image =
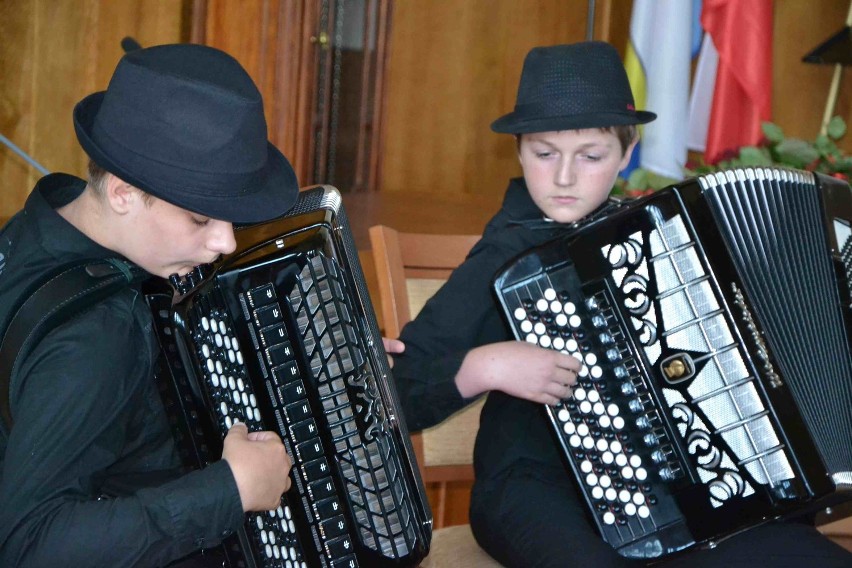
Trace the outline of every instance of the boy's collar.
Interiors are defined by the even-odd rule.
[[[605,202],[582,219],[573,223],[562,224],[546,217],[531,198],[523,176],[510,179],[509,187],[504,198],[503,207],[510,215],[510,224],[520,225],[532,230],[544,230],[569,229],[599,216],[611,208],[618,205],[619,201],[610,196]]]
[[[542,220],[542,213],[530,196],[527,186],[523,177],[511,178],[503,203],[503,209],[508,212],[511,217],[514,221]]]

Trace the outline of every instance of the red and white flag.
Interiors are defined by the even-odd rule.
[[[703,0],[701,22],[706,34],[693,85],[691,98],[688,141],[690,149],[703,150],[707,163],[713,163],[727,152],[743,146],[757,144],[762,138],[761,122],[771,120],[772,69],[772,0]],[[706,124],[706,143],[702,145],[702,124]],[[708,85],[712,85],[712,103],[707,100],[711,93]]]

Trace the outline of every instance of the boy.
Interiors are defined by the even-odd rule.
[[[275,432],[248,432],[244,424],[235,425],[225,438],[223,459],[202,470],[181,476],[170,427],[152,375],[158,351],[150,314],[137,288],[129,287],[52,331],[22,364],[8,391],[13,423],[7,437],[0,435],[0,566],[164,566],[219,542],[241,526],[245,512],[274,509],[289,486],[290,460]],[[107,90],[87,96],[73,110],[78,141],[91,159],[89,183],[66,174],[50,174],[39,181],[23,209],[0,232],[0,320],[6,322],[15,299],[57,267],[76,260],[122,257],[158,277],[187,273],[193,267],[236,249],[232,223],[259,222],[285,213],[295,201],[299,187],[289,162],[268,141],[261,96],[248,74],[234,59],[219,50],[197,45],[167,45],[129,52],[119,62]]]
[[[417,430],[436,424],[483,393],[489,392],[482,414],[474,455],[476,476],[471,503],[471,526],[480,546],[506,566],[632,566],[597,535],[578,496],[572,474],[565,468],[541,407],[570,396],[579,366],[574,357],[513,340],[490,291],[491,279],[502,265],[518,254],[549,239],[604,206],[619,171],[627,164],[636,143],[636,125],[654,120],[655,113],[635,110],[629,84],[618,54],[612,46],[597,41],[578,44],[533,48],[525,60],[514,111],[493,122],[493,131],[516,135],[523,177],[511,180],[500,212],[486,226],[483,237],[445,285],[401,333],[406,352],[396,356],[394,370],[410,430]],[[711,551],[694,553],[665,565],[719,565],[800,566],[803,558],[818,566],[849,566],[851,556],[807,526],[783,525],[750,531],[742,538],[733,538]]]

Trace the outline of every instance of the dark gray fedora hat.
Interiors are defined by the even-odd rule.
[[[628,79],[619,55],[613,46],[604,42],[593,41],[566,45],[559,45],[533,48],[525,58],[514,111],[495,120],[490,127],[494,132],[516,134],[648,123],[656,118],[656,113],[636,110]]]
[[[73,115],[78,140],[89,157],[102,168],[134,186],[175,205],[206,216],[238,223],[258,222],[282,215],[294,204],[298,194],[298,182],[290,163],[268,140],[261,94],[248,74],[234,58],[219,50],[202,45],[177,44],[157,46],[130,51],[120,60],[106,90],[89,95],[76,105]]]

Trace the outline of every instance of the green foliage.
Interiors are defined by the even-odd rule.
[[[826,135],[821,134],[812,142],[785,136],[782,129],[774,123],[766,122],[762,124],[763,140],[756,146],[746,146],[727,152],[717,163],[709,164],[702,161],[697,164],[687,164],[683,177],[690,177],[738,167],[783,167],[808,170],[834,176],[846,180],[852,175],[852,157],[845,155],[835,142],[846,134],[846,123],[841,117],[835,116],[828,122]],[[639,168],[632,172],[627,180],[619,178],[614,192],[635,196],[646,194],[678,182]]]

